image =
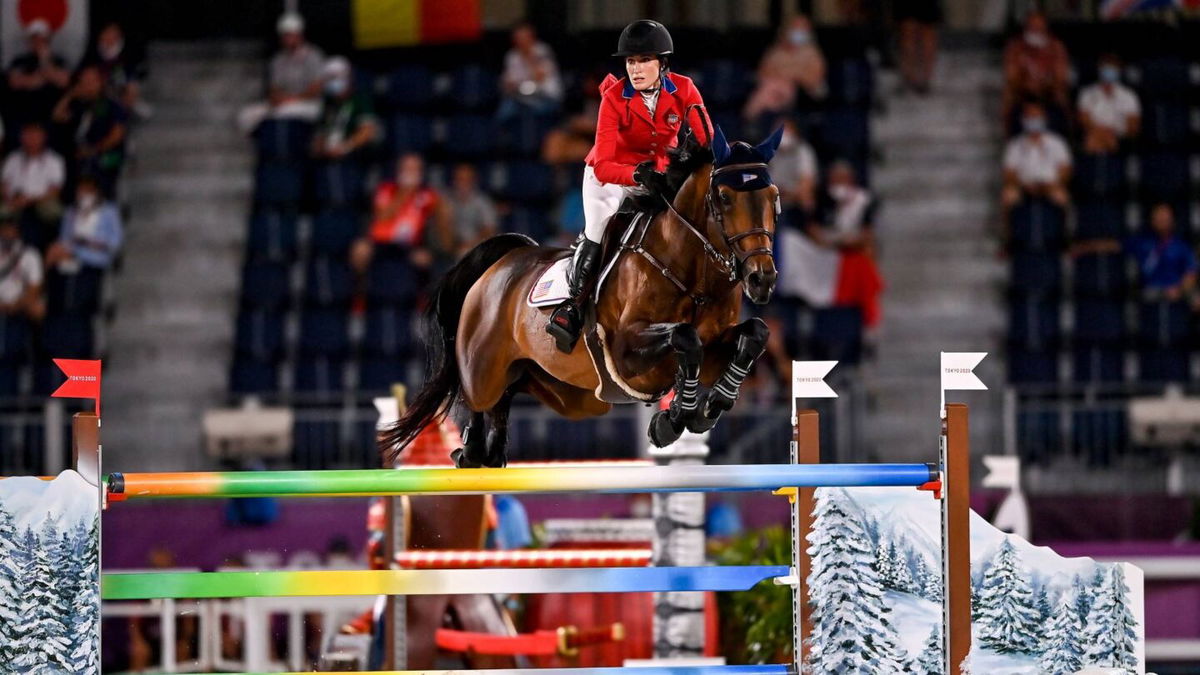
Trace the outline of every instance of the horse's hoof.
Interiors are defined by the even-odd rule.
[[[649,438],[652,444],[657,447],[664,447],[678,440],[683,431],[683,425],[677,427],[668,411],[663,410],[655,413],[651,420],[648,432]]]
[[[487,459],[485,465],[490,468],[505,468],[507,465],[507,457],[505,452],[497,456],[490,454]]]
[[[483,464],[472,459],[466,449],[461,447],[451,452],[450,456],[456,468],[482,468]]]
[[[687,427],[688,431],[699,434],[709,431],[714,427],[718,420],[720,413],[715,416],[710,418],[707,414],[696,416],[688,422]]]
[[[736,402],[736,399],[731,399],[714,391],[709,394],[706,400],[702,416],[704,418],[711,418],[714,423],[722,414],[731,410]]]

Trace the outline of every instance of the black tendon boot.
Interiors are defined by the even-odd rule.
[[[567,275],[569,297],[553,310],[546,328],[547,333],[555,338],[558,349],[566,354],[573,350],[581,332],[583,321],[581,305],[599,261],[600,245],[583,237],[576,248]]]

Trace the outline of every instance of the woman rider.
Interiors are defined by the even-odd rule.
[[[600,85],[601,101],[594,146],[586,159],[582,191],[585,215],[584,236],[577,245],[567,275],[569,298],[553,310],[546,331],[556,339],[559,350],[569,353],[573,350],[583,325],[581,303],[598,265],[600,246],[608,220],[618,209],[629,187],[638,186],[652,193],[663,193],[668,189],[664,171],[668,163],[667,150],[676,144],[678,131],[686,119],[700,142],[707,145],[710,127],[699,91],[690,78],[669,72],[667,59],[673,52],[672,38],[663,24],[650,20],[638,20],[622,30],[615,55],[623,58],[627,77],[619,80],[610,73]]]

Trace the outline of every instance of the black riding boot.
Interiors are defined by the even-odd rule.
[[[566,354],[573,350],[581,332],[583,321],[581,305],[599,261],[600,245],[582,237],[575,250],[567,275],[569,298],[554,309],[546,328],[547,333],[555,338],[558,349]]]

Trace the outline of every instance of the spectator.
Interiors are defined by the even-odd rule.
[[[0,210],[0,316],[21,316],[37,321],[44,316],[45,306],[41,293],[43,274],[41,258],[37,251],[22,241],[16,215],[10,211]]]
[[[365,272],[373,256],[382,248],[385,254],[406,257],[417,269],[428,270],[435,261],[434,250],[453,251],[449,213],[444,201],[436,192],[425,184],[424,163],[420,155],[409,152],[398,159],[395,180],[381,183],[375,193],[373,218],[366,237],[356,242],[351,252],[353,266],[360,272]]]
[[[1011,38],[1005,49],[1003,61],[1005,84],[1003,98],[1003,110],[1006,123],[1020,101],[1031,99],[1053,106],[1064,113],[1068,110],[1069,66],[1068,52],[1062,42],[1050,33],[1045,15],[1035,11],[1026,16],[1023,34]]]
[[[804,229],[813,217],[816,204],[816,190],[818,174],[817,158],[813,149],[802,136],[794,120],[786,116],[783,120],[783,134],[779,148],[771,163],[772,176],[779,190],[784,223]]]
[[[53,120],[61,125],[71,140],[64,146],[73,149],[75,175],[89,174],[97,179],[106,196],[112,196],[123,161],[128,122],[126,110],[116,101],[105,94],[103,77],[99,68],[93,65],[84,67],[78,72],[75,84],[55,106]]]
[[[551,115],[558,112],[564,95],[563,85],[555,57],[549,46],[538,40],[533,26],[523,22],[514,28],[512,34],[512,47],[506,55],[501,81],[503,96],[497,114],[498,119],[503,122],[519,116],[523,110],[539,115]]]
[[[77,183],[75,204],[66,210],[58,240],[47,250],[45,263],[47,268],[56,267],[62,273],[76,273],[81,267],[101,272],[110,268],[119,251],[123,238],[123,230],[119,211],[113,203],[104,199],[96,182],[91,176],[82,176]]]
[[[1137,262],[1143,295],[1147,300],[1165,299],[1173,302],[1188,297],[1196,286],[1198,267],[1196,256],[1188,245],[1175,231],[1174,213],[1169,205],[1160,202],[1151,211],[1151,232],[1132,236],[1123,243],[1113,239],[1103,239],[1075,243],[1071,248],[1072,255],[1105,254],[1123,251]]]
[[[141,98],[141,86],[146,77],[146,67],[143,55],[137,52],[127,44],[124,32],[119,23],[111,22],[103,27],[98,35],[94,46],[84,60],[84,65],[93,65],[98,68],[105,83],[105,93],[111,98],[117,101],[129,111],[144,119],[149,117],[151,112],[149,107]]]
[[[379,125],[373,111],[369,97],[356,92],[353,85],[352,69],[348,60],[340,56],[329,59],[323,70],[325,97],[321,116],[313,141],[314,156],[331,161],[359,158],[365,148],[376,140],[379,134]]]
[[[938,25],[942,22],[943,14],[940,0],[909,0],[896,3],[894,7],[899,26],[899,65],[904,86],[920,94],[929,94],[937,55],[938,37]]]
[[[811,23],[807,17],[801,15],[795,17],[782,29],[776,42],[766,53],[760,63],[757,76],[757,87],[750,97],[743,111],[743,117],[750,121],[756,121],[767,115],[774,116],[799,106],[823,100],[826,95],[826,66],[824,57],[814,37]]]
[[[1002,195],[1002,204],[1006,212],[1026,198],[1044,198],[1063,208],[1068,207],[1070,199],[1068,185],[1072,167],[1072,161],[1069,149],[1062,137],[1048,130],[1045,111],[1041,104],[1034,102],[1024,104],[1021,124],[1024,132],[1008,142],[1003,158],[1004,184]]]
[[[460,257],[480,242],[496,234],[498,227],[498,221],[495,205],[489,196],[479,188],[477,171],[473,165],[463,162],[455,167],[451,192],[453,234],[455,239],[455,258]]]
[[[280,16],[276,26],[281,49],[270,60],[268,76],[268,102],[246,106],[238,115],[238,126],[246,133],[253,132],[260,122],[268,116],[313,121],[320,115],[320,102],[323,82],[322,77],[325,58],[321,50],[304,39],[304,20],[299,14],[288,12]]]
[[[40,246],[53,240],[62,212],[60,193],[65,180],[65,166],[62,157],[46,146],[46,132],[40,124],[28,123],[21,130],[21,148],[11,153],[0,170],[0,189],[6,209],[19,219],[26,232],[26,240],[30,243]]]
[[[1111,53],[1100,58],[1098,65],[1098,82],[1084,88],[1080,93],[1078,101],[1078,113],[1083,132],[1083,150],[1092,155],[1118,152],[1121,141],[1136,136],[1140,126],[1141,110],[1137,94],[1120,82],[1121,68],[1120,59]]]
[[[831,165],[828,172],[827,186],[818,197],[815,218],[807,229],[808,236],[819,246],[837,250],[841,255],[835,281],[833,303],[839,306],[856,306],[861,309],[865,327],[871,328],[877,325],[881,317],[879,296],[883,289],[882,279],[874,260],[874,222],[878,206],[877,200],[869,190],[859,185],[855,169],[846,160],[838,160]]]
[[[20,122],[43,121],[48,118],[51,110],[70,80],[70,73],[65,60],[51,49],[52,32],[48,23],[43,19],[34,19],[25,29],[31,50],[18,56],[9,64],[7,76],[8,86],[11,92],[13,118]]]

